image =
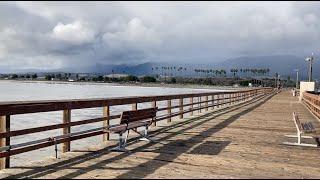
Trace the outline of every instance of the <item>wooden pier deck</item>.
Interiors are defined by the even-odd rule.
[[[0,171],[0,178],[133,178],[320,178],[320,148],[288,146],[282,145],[282,141],[290,141],[284,134],[295,134],[295,128],[291,112],[296,111],[302,120],[314,121],[318,130],[320,122],[306,109],[304,105],[298,102],[298,98],[292,96],[289,91],[284,91],[269,98],[265,98],[232,106],[214,110],[181,120],[175,118],[172,123],[152,129],[152,137],[159,143],[147,143],[142,141],[138,142],[133,140],[129,142],[130,153],[109,152],[111,141],[106,145],[102,145],[98,147],[91,147],[86,151],[72,151],[64,154],[58,159],[51,157],[43,161],[30,163],[17,167],[13,167]]]

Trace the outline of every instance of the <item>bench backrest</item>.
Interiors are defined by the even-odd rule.
[[[295,124],[298,131],[301,132],[303,131],[303,129],[301,125],[301,123],[297,114],[295,113],[297,112],[293,112],[293,119]]]
[[[132,122],[144,120],[149,119],[153,119],[157,116],[156,115],[158,108],[156,107],[154,108],[150,108],[137,110],[127,111],[123,111],[121,115],[120,125],[121,124],[127,124]]]

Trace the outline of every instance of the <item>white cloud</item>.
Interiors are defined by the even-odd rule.
[[[75,2],[9,2],[0,4],[0,52],[2,57],[10,55],[16,57],[16,62],[24,66],[23,61],[29,61],[28,66],[40,64],[44,64],[45,57],[57,58],[64,65],[75,64],[80,65],[97,63],[136,62],[155,59],[164,61],[169,59],[185,63],[196,61],[200,63],[203,59],[218,60],[245,55],[260,55],[290,53],[301,56],[306,52],[317,51],[320,45],[318,40],[320,36],[320,4],[315,2],[232,2]],[[3,63],[11,61],[7,58]],[[184,61],[187,58],[191,60]]]
[[[6,57],[7,53],[8,55],[8,50],[7,49],[4,45],[0,45],[0,59]]]
[[[60,40],[74,44],[81,44],[90,42],[94,40],[95,34],[92,30],[81,22],[79,21],[75,21],[75,22],[68,24],[64,24],[60,22],[56,25],[52,31],[52,36],[57,39]]]
[[[115,32],[108,32],[104,33],[103,38],[104,41],[111,47],[116,48],[131,47],[142,48],[140,49],[147,48],[151,48],[157,46],[159,46],[162,42],[162,41],[160,36],[161,35],[151,28],[146,27],[143,23],[139,18],[132,18],[125,26],[121,26],[122,28]]]

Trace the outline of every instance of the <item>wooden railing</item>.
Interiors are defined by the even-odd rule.
[[[178,116],[183,119],[184,114],[188,113],[192,116],[195,110],[201,112],[202,108],[207,111],[211,108],[221,107],[225,105],[243,101],[248,101],[258,96],[266,95],[274,91],[273,88],[260,88],[240,91],[216,92],[198,93],[155,96],[121,97],[117,98],[97,99],[64,100],[48,101],[6,102],[0,103],[0,163],[0,169],[2,169],[10,167],[10,156],[47,147],[62,143],[62,152],[70,151],[71,141],[99,135],[103,135],[103,141],[107,141],[110,137],[107,131],[110,124],[110,120],[120,118],[120,114],[110,115],[110,109],[112,106],[123,105],[128,105],[132,104],[132,109],[138,109],[138,103],[143,103],[150,102],[151,107],[156,107],[158,102],[167,101],[167,107],[158,108],[159,112],[167,112],[166,114],[157,116],[157,120],[153,125],[155,127],[157,121],[167,120],[167,122],[171,122],[171,117]],[[51,125],[10,131],[10,115],[33,113],[50,112],[52,111],[62,111],[62,123]],[[45,138],[18,144],[10,144],[10,138],[29,134],[47,131],[56,129],[62,129],[63,134],[59,136]],[[97,118],[74,121],[71,120],[71,111],[77,109],[94,108],[97,107],[103,107],[102,116]],[[103,124],[101,127],[73,133],[71,131],[71,127],[87,124],[95,123],[102,122]],[[179,100],[178,105],[172,106],[171,102],[174,100]],[[184,100],[189,100],[190,103],[184,104]],[[178,109],[178,112],[172,112],[172,109]],[[194,102],[194,98],[198,98],[198,102]]]
[[[301,94],[303,95],[302,100],[303,102],[307,107],[316,117],[320,118],[320,97],[318,93],[304,92]]]

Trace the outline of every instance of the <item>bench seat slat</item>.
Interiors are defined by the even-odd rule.
[[[107,130],[114,133],[120,133],[125,131],[131,129],[139,127],[145,126],[149,124],[150,124],[151,121],[141,121],[137,122],[129,123],[128,126],[125,124],[124,124],[111,128]]]
[[[157,112],[157,108],[150,108],[146,109],[137,110],[129,111],[124,111],[121,116],[121,119],[120,124],[125,124],[130,123],[136,121],[144,120],[147,119],[151,119],[155,117]]]
[[[301,123],[298,116],[294,111],[293,113],[293,119],[295,123],[298,130],[302,133],[313,133],[317,131],[315,129],[312,122],[309,122]]]
[[[127,111],[123,111],[121,116],[120,123],[121,124],[112,127],[108,129],[109,132],[118,133],[123,133],[128,130],[135,128],[146,126],[150,125],[156,116],[157,110],[158,108],[156,107],[154,108],[143,109],[137,110]]]

